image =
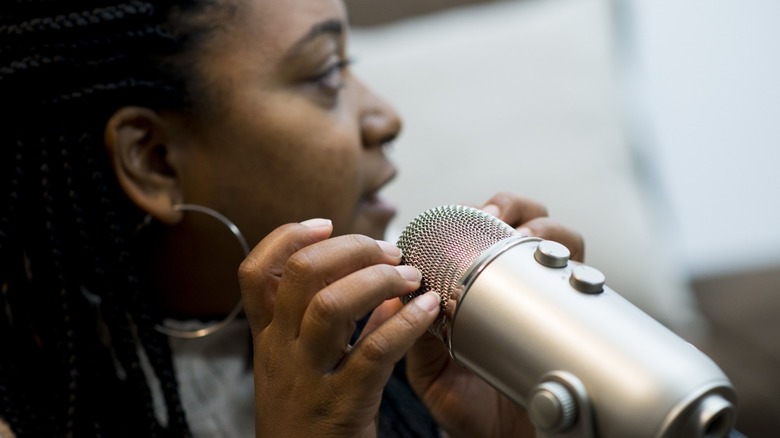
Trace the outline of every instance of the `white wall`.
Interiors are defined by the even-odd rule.
[[[630,61],[626,70],[630,95],[629,108],[634,111],[630,133],[653,161],[669,207],[663,214],[677,226],[681,258],[692,275],[700,276],[780,264],[780,24],[780,0],[615,0],[622,19],[618,39],[624,59]]]
[[[371,29],[354,29],[350,51],[356,58],[355,72],[396,106],[405,118],[405,128],[391,157],[401,166],[400,176],[385,192],[401,208],[390,232],[399,232],[413,217],[431,207],[451,203],[479,204],[498,191],[513,191],[539,200],[549,208],[553,217],[583,234],[586,242],[586,261],[606,274],[608,285],[639,306],[680,331],[697,332],[699,320],[676,255],[668,244],[674,243],[667,226],[652,215],[658,209],[647,198],[647,188],[638,180],[620,115],[609,0],[527,0],[489,3]]]

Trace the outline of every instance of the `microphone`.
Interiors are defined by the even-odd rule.
[[[405,303],[420,294],[434,290],[442,296],[441,312],[429,330],[445,343],[453,359],[526,409],[539,437],[594,437],[613,438],[636,437],[727,437],[736,420],[736,394],[729,380],[710,358],[605,285],[605,276],[595,268],[570,260],[570,251],[560,243],[520,234],[500,219],[474,208],[453,205],[434,208],[419,215],[401,233],[397,245],[402,251],[402,263],[418,268],[423,273],[421,288],[401,299]]]

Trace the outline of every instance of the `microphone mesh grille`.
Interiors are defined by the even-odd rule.
[[[436,333],[444,323],[443,312],[452,293],[467,270],[482,253],[494,244],[515,234],[515,230],[507,224],[493,216],[474,208],[457,205],[435,207],[419,215],[401,233],[397,245],[402,250],[402,263],[418,268],[422,274],[421,287],[416,291],[401,298],[405,304],[418,295],[431,291],[437,291],[441,296],[441,314],[432,328]]]

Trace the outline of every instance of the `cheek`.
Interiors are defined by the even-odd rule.
[[[351,231],[358,202],[363,192],[363,152],[357,118],[345,108],[335,112],[317,107],[304,98],[280,92],[257,94],[247,92],[231,94],[236,98],[228,115],[217,122],[213,121],[208,126],[205,162],[211,175],[209,201],[214,205],[220,205],[228,217],[240,217],[244,227],[249,227],[261,236],[282,224],[317,217],[332,218],[337,234]]]
[[[360,164],[360,158],[355,148],[342,145],[318,145],[308,152],[306,158],[294,160],[290,165],[289,174],[294,176],[294,182],[286,187],[291,191],[298,194],[310,207],[305,209],[309,215],[325,215],[333,220],[337,226],[350,218],[353,213],[361,193],[362,171]]]
[[[271,228],[285,223],[304,220],[314,217],[324,217],[332,219],[337,233],[347,232],[351,229],[357,203],[361,195],[363,174],[361,163],[360,147],[351,136],[342,134],[331,126],[329,131],[303,131],[299,128],[294,135],[265,131],[265,135],[254,136],[257,140],[253,142],[244,142],[232,159],[223,161],[217,188],[218,194],[234,193],[228,198],[238,198],[226,207],[234,211],[238,208],[242,210],[237,214],[254,216],[246,218],[255,226],[261,221]]]

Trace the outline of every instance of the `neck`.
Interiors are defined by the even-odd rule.
[[[243,251],[235,237],[224,225],[204,218],[188,217],[180,224],[173,227],[155,226],[153,245],[149,246],[146,268],[153,288],[165,315],[177,319],[221,319],[233,310],[240,298],[237,276],[238,267],[243,259]]]

